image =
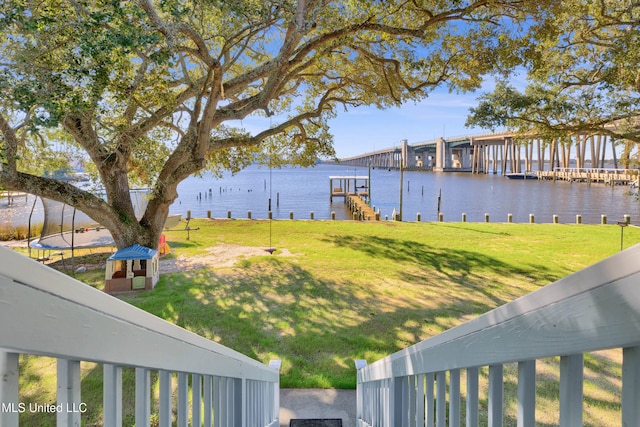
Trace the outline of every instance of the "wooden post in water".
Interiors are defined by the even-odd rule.
[[[371,205],[372,201],[371,179],[371,164],[369,164],[368,168],[368,172],[367,191],[368,195],[367,200],[368,200],[368,204]]]
[[[403,210],[403,162],[401,158],[400,163],[400,193],[399,208],[399,212],[395,220],[402,221]]]

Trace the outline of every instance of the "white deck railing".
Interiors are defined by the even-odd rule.
[[[536,374],[536,359],[560,356],[559,400],[560,405],[559,422],[562,427],[583,426],[583,364],[585,352],[615,348],[623,348],[621,415],[620,424],[625,427],[640,427],[640,244],[603,261],[436,336],[367,366],[366,362],[358,360],[358,395],[357,414],[358,426],[385,426],[396,427],[413,426],[444,427],[447,414],[449,427],[458,427],[461,423],[460,370],[466,370],[466,427],[479,426],[478,368],[488,366],[488,405],[487,426],[503,426],[503,364],[516,361],[518,366],[517,395],[518,402],[517,427],[535,426]]]
[[[178,327],[5,248],[0,248],[0,427],[18,426],[20,413],[28,410],[20,397],[18,374],[20,354],[40,355],[57,358],[57,399],[55,410],[58,426],[79,426],[83,411],[101,409],[91,408],[82,400],[80,361],[103,363],[104,377],[103,426],[120,426],[122,422],[122,367],[135,367],[135,425],[141,427],[150,425],[151,390],[150,371],[158,371],[159,382],[158,417],[160,426],[171,426],[174,409],[178,426],[187,426],[190,415],[192,425],[243,427],[279,426],[279,361],[267,366],[234,351]],[[177,405],[173,409],[172,398],[174,372],[177,376]],[[37,403],[51,406],[50,401]]]

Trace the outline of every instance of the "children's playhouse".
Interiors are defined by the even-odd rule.
[[[159,279],[159,254],[157,250],[151,249],[137,244],[130,247],[119,250],[107,259],[105,278],[105,292],[110,293],[137,290],[152,290]]]

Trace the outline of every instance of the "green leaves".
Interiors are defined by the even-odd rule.
[[[310,165],[319,157],[335,156],[328,121],[340,109],[369,105],[384,108],[426,98],[434,88],[445,84],[452,91],[472,91],[480,86],[484,75],[515,64],[523,52],[515,48],[529,28],[529,18],[554,3],[550,0],[533,3],[510,0],[485,1],[403,0],[374,1],[262,0],[117,0],[6,0],[0,16],[0,92],[8,95],[0,100],[0,113],[20,129],[25,140],[36,140],[47,128],[61,133],[51,138],[83,148],[85,160],[102,180],[115,212],[131,212],[125,201],[129,186],[143,184],[155,187],[144,224],[161,224],[153,215],[161,215],[176,198],[179,181],[206,168],[237,170],[256,160],[279,164]],[[233,126],[246,119],[268,116],[275,124],[261,128],[240,129]],[[119,223],[110,211],[92,206],[96,217],[106,215],[105,222]]]
[[[640,141],[640,133],[637,128],[637,119],[640,108],[640,50],[640,19],[640,5],[609,0],[598,2],[575,0],[551,5],[549,9],[538,14],[528,27],[528,34],[514,56],[528,73],[528,84],[523,93],[505,84],[499,84],[493,93],[482,96],[478,107],[472,109],[467,124],[491,128],[504,127],[549,138],[569,138],[575,135],[606,135],[616,140],[622,140],[627,147]]]

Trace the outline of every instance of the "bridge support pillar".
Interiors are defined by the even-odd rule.
[[[414,150],[409,145],[406,139],[402,140],[401,153],[402,163],[403,167],[408,168],[412,168],[416,166],[416,156]]]
[[[448,146],[445,141],[442,137],[437,140],[436,146],[436,155],[434,171],[437,172],[441,172],[445,170],[445,168],[451,168],[451,157]]]

